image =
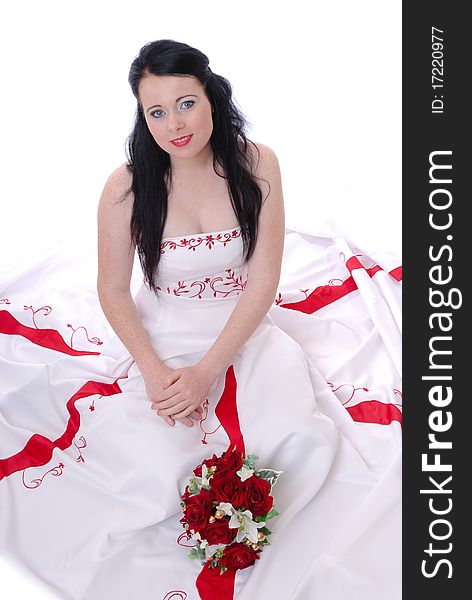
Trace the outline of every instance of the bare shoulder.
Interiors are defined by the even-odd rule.
[[[282,196],[282,184],[280,166],[277,156],[273,149],[266,145],[261,143],[251,142],[248,147],[250,153],[253,171],[263,195],[264,201],[271,196]]]
[[[269,175],[280,172],[279,162],[276,154],[273,149],[266,145],[259,142],[250,142],[248,147],[250,154],[254,172],[259,177],[264,177],[264,175]]]
[[[125,163],[112,172],[105,183],[100,199],[97,218],[98,222],[98,285],[100,290],[115,288],[121,290],[128,290],[133,264],[135,246],[131,236],[130,226],[133,203],[132,195],[129,191],[133,177],[128,171]]]
[[[100,204],[101,208],[111,208],[120,204],[122,204],[129,209],[132,205],[132,194],[131,190],[132,178],[132,173],[128,167],[128,163],[123,163],[110,174],[104,186],[100,200]]]

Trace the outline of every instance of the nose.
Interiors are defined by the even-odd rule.
[[[169,115],[168,122],[168,126],[169,132],[173,133],[174,132],[179,132],[184,126],[184,122],[181,115],[178,113],[170,113]]]

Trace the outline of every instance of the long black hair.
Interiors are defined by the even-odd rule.
[[[258,230],[258,220],[262,204],[262,193],[256,181],[253,164],[248,151],[248,144],[252,144],[259,155],[257,147],[246,135],[247,121],[232,99],[232,87],[227,79],[210,71],[208,57],[200,51],[186,44],[169,39],[164,39],[151,42],[143,46],[131,66],[128,80],[137,102],[137,106],[133,129],[126,141],[127,167],[132,175],[132,184],[128,192],[132,192],[134,197],[131,221],[131,236],[136,246],[146,282],[157,293],[156,272],[160,257],[160,249],[164,227],[167,216],[168,191],[166,180],[172,182],[172,175],[169,155],[155,141],[148,128],[138,94],[138,86],[142,77],[148,74],[161,75],[190,75],[196,77],[203,86],[213,110],[213,130],[210,140],[213,157],[213,168],[218,175],[215,167],[217,162],[223,169],[231,202],[241,228],[244,259],[249,260],[255,249]]]

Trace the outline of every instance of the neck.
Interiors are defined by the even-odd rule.
[[[212,167],[213,163],[213,153],[209,144],[197,155],[191,158],[180,158],[170,157],[171,167],[174,176],[184,175],[185,177],[194,176]]]

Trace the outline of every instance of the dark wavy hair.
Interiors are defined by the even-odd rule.
[[[138,95],[138,88],[141,78],[147,74],[193,76],[197,78],[203,86],[213,110],[213,130],[210,140],[213,157],[213,168],[216,174],[216,162],[223,168],[232,205],[241,228],[244,258],[248,261],[254,252],[258,231],[258,220],[262,204],[262,193],[255,176],[253,163],[248,151],[248,144],[253,145],[259,155],[258,147],[246,137],[247,120],[232,100],[232,87],[227,79],[210,71],[208,57],[200,51],[186,44],[169,39],[162,39],[146,44],[132,63],[128,80],[137,102],[137,106],[133,129],[126,141],[127,167],[132,175],[132,184],[128,192],[134,195],[131,223],[131,236],[136,246],[146,282],[153,291],[157,292],[156,274],[159,261],[162,236],[167,215],[168,191],[166,180],[172,182],[172,175],[169,154],[160,148],[149,131]]]

